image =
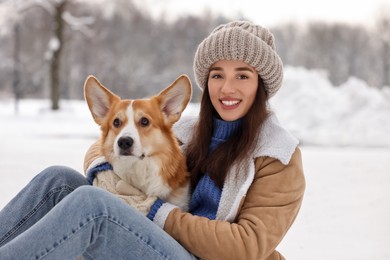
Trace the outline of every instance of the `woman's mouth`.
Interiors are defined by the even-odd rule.
[[[226,109],[233,109],[237,107],[240,103],[242,101],[238,100],[220,100],[221,103],[223,108]]]

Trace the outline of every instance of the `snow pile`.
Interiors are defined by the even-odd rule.
[[[275,97],[271,99],[271,104],[283,125],[301,140],[301,144],[341,146],[390,146],[390,87],[380,89],[368,86],[365,82],[355,78],[351,78],[345,83],[338,87],[334,87],[320,72],[301,68],[286,67],[285,72],[285,80],[283,86]]]

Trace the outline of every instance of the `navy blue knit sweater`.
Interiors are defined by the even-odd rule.
[[[217,212],[219,203],[221,196],[222,191],[208,175],[207,173],[202,176],[195,189],[190,199],[189,212],[195,215],[206,217],[210,219],[215,219]],[[221,144],[226,141],[229,137],[233,135],[242,124],[242,120],[230,121],[224,121],[220,119],[214,119],[214,130],[211,141],[209,145],[209,153],[213,151]],[[149,219],[153,220],[154,217],[158,210],[164,202],[159,198],[152,206],[148,216]]]

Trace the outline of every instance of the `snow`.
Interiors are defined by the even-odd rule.
[[[48,44],[48,48],[44,55],[46,60],[51,60],[53,56],[53,53],[57,51],[61,46],[61,44],[58,38],[56,37],[51,37]]]
[[[301,210],[294,224],[279,247],[287,259],[299,260],[303,259],[344,260],[390,259],[390,251],[389,247],[390,241],[390,208],[388,207],[390,196],[389,186],[390,148],[334,147],[312,147],[302,146],[302,152],[306,181],[306,191]]]
[[[374,88],[357,79],[352,78],[344,84],[336,88],[318,71],[310,71],[300,68],[287,67],[285,71],[285,81],[282,89],[271,101],[271,105],[278,115],[281,122],[300,140],[307,186],[303,205],[296,221],[278,248],[289,259],[333,259],[390,259],[390,206],[390,174],[390,91],[388,87],[381,89]],[[0,150],[0,173],[2,177],[0,184],[0,209],[41,170],[50,165],[67,165],[82,172],[84,155],[90,144],[94,142],[99,134],[99,128],[93,121],[85,102],[73,100],[61,102],[61,110],[57,112],[50,111],[50,103],[46,100],[24,100],[20,102],[18,115],[14,115],[14,104],[12,100],[0,100],[0,135],[2,139]],[[185,114],[193,114],[198,112],[198,104],[192,104],[186,109]]]
[[[319,71],[311,71],[300,68],[287,67],[285,71],[285,84],[271,101],[281,122],[300,139],[302,144],[321,145],[346,146],[360,146],[390,147],[390,97],[389,93],[390,87],[380,89],[369,86],[364,82],[356,78],[351,78],[345,83],[338,87],[334,87]]]

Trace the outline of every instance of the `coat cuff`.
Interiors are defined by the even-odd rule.
[[[86,176],[87,175],[89,170],[90,171],[93,167],[94,168],[99,165],[107,162],[106,158],[103,156],[101,156],[93,160],[85,171]]]
[[[178,206],[166,202],[162,204],[157,211],[153,219],[153,222],[159,226],[160,228],[164,229],[165,222],[170,212],[174,209],[179,208]]]
[[[111,165],[107,162],[102,162],[104,163],[98,164],[92,168],[89,168],[87,172],[87,176],[86,176],[89,183],[92,185],[95,178],[97,174],[104,171],[111,170],[113,169]]]
[[[157,212],[160,208],[165,202],[166,201],[164,201],[159,198],[157,198],[157,199],[151,207],[149,213],[148,212],[147,217],[152,221],[153,221]]]

